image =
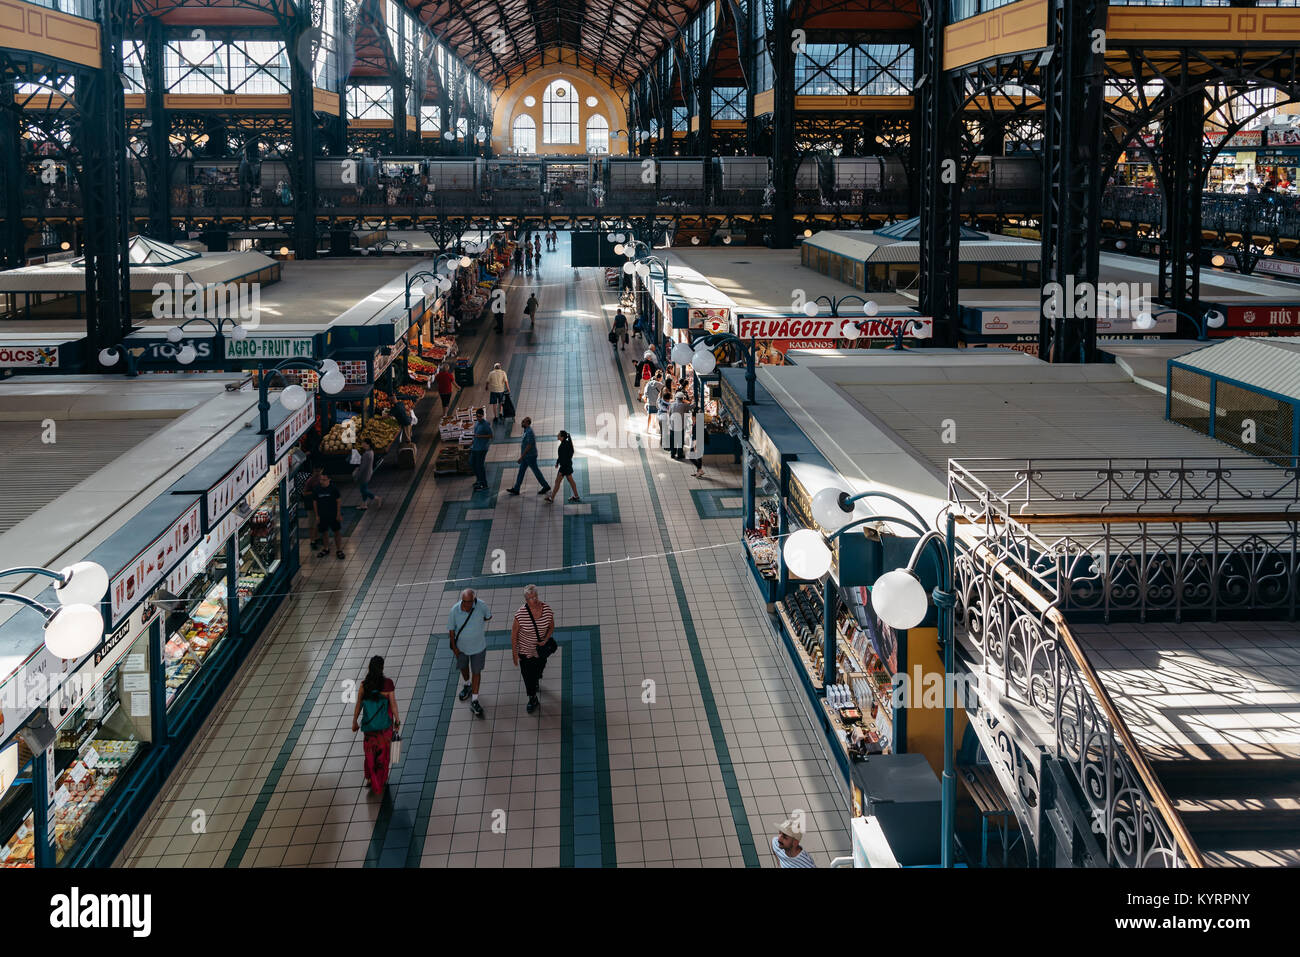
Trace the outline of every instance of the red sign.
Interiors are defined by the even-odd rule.
[[[1245,328],[1225,328],[1207,329],[1210,338],[1257,337],[1293,337],[1300,336],[1300,327]]]
[[[1266,304],[1258,306],[1229,306],[1226,311],[1226,320],[1224,328],[1208,330],[1217,336],[1231,335],[1233,330],[1249,330],[1300,327],[1300,305],[1272,305]]]
[[[894,338],[902,327],[906,337],[921,339],[931,337],[933,333],[933,320],[928,317],[886,316],[870,318],[843,317],[839,318],[759,317],[740,317],[738,335],[743,340],[755,339],[759,340],[824,339],[840,338],[847,322],[857,323],[860,339]]]

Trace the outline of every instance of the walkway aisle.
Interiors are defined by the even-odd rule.
[[[711,468],[703,481],[656,448],[642,449],[624,429],[644,430],[640,406],[628,417],[631,346],[615,367],[605,335],[615,296],[595,269],[575,284],[565,249],[544,255],[542,278],[522,276],[511,287],[506,336],[487,333],[462,347],[479,351],[475,382],[460,402],[484,404],[486,373],[497,360],[508,370],[520,418],[532,415],[548,480],[553,479],[557,429],[574,434],[582,505],[544,504],[530,474],[517,498],[504,492],[514,481],[521,426],[501,424],[489,458],[489,492],[471,493],[471,477],[434,478],[424,443],[413,489],[404,473],[380,471],[376,485],[385,507],[366,513],[348,541],[348,560],[307,558],[294,594],[122,859],[138,866],[774,866],[769,841],[778,823],[795,810],[806,814],[809,848],[821,866],[848,850],[845,799],[748,578],[743,552],[738,539],[739,470]],[[382,802],[362,787],[359,736],[351,733],[349,692],[373,653],[384,654],[402,708],[404,753]],[[493,611],[481,698],[487,718],[475,719],[460,701],[445,630],[446,611],[469,583]],[[531,581],[555,610],[560,651],[546,667],[539,714],[525,714],[523,687],[509,652],[509,622]],[[532,288],[542,302],[535,331],[519,316]]]

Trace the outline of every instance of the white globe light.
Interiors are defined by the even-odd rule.
[[[65,582],[55,585],[56,595],[61,605],[96,604],[102,600],[108,589],[109,581],[108,573],[102,566],[93,562],[79,562],[59,570]]]
[[[810,317],[814,317],[818,315],[820,311],[820,307],[818,302],[809,300],[811,301],[806,302],[802,310],[804,314]]]
[[[613,248],[615,255],[622,255],[624,251],[624,246],[621,244],[615,244]]]
[[[862,311],[865,316],[872,317],[878,314],[879,310],[878,304],[874,301],[867,301],[863,306]]]
[[[346,379],[342,372],[336,369],[322,376],[321,381],[321,387],[324,392],[332,395],[342,391],[346,384]]]
[[[841,334],[841,338],[851,341],[860,338],[862,331],[856,321],[852,320],[847,320],[842,323]]]
[[[615,235],[612,231],[606,235],[607,242],[614,243],[616,242]],[[616,252],[620,251],[616,246]]]
[[[423,284],[422,287],[422,292],[427,296],[433,295],[437,290],[437,286],[431,281]]]
[[[325,375],[331,372],[339,371],[339,366],[336,360],[331,359],[326,359],[321,362],[320,371],[319,369],[321,375]]]
[[[636,264],[635,267],[636,274],[643,279],[648,279],[651,273],[651,266],[647,263],[642,262]]]
[[[679,342],[674,345],[671,351],[670,357],[673,363],[679,365],[685,365],[691,363],[695,351],[686,343]]]
[[[469,268],[473,261],[467,256],[462,256],[459,262],[461,268]]]
[[[303,407],[307,401],[307,394],[301,385],[291,384],[281,391],[280,398],[280,403],[287,409],[291,411],[297,410]]]
[[[716,358],[712,352],[706,348],[697,348],[692,355],[691,363],[695,370],[699,375],[706,376],[712,373],[716,367]]]
[[[630,275],[636,271],[636,264],[629,260],[623,264],[622,268],[624,273]]]
[[[1149,329],[1154,328],[1156,321],[1154,317],[1150,312],[1145,311],[1138,314],[1133,322],[1136,329]]]
[[[815,494],[811,502],[811,511],[812,517],[820,527],[828,533],[833,533],[845,525],[852,515],[853,506],[842,507],[841,502],[848,497],[846,493],[836,487],[828,487]]]
[[[184,365],[192,364],[197,357],[197,352],[193,345],[187,344],[180,349],[177,355],[177,361]]]
[[[789,536],[783,548],[783,555],[790,574],[796,578],[806,580],[818,580],[830,570],[832,554],[820,534],[810,529],[800,529]]]
[[[99,363],[104,366],[113,366],[119,361],[120,355],[117,351],[111,348],[105,348],[98,353]]]
[[[614,242],[619,243],[628,243],[628,238],[622,233],[613,233],[612,236]]]
[[[444,292],[448,291],[452,285],[450,278],[444,276],[439,278],[438,282],[440,290]]]
[[[449,141],[454,140],[455,138],[455,133],[449,130],[444,133],[444,138]]]
[[[1117,250],[1121,250],[1125,249],[1127,244],[1124,240],[1117,240],[1115,243],[1115,247]]]
[[[728,245],[732,243],[732,238],[729,234],[723,237],[723,243]]]
[[[699,245],[699,236],[692,236],[691,241],[692,245]]]
[[[61,659],[72,660],[80,658],[90,653],[102,642],[104,631],[103,618],[98,608],[88,604],[70,604],[59,607],[47,622],[44,629],[44,642],[50,652]]]
[[[243,341],[247,339],[248,335],[248,330],[241,325],[235,324],[230,329],[229,334],[231,338],[237,341]]]
[[[1220,312],[1216,310],[1212,310],[1206,314],[1206,325],[1210,328],[1219,328],[1223,326],[1225,322],[1225,316]]]
[[[882,621],[895,630],[904,630],[916,627],[924,620],[929,604],[925,589],[915,575],[906,570],[897,569],[886,573],[876,580],[871,592],[872,606]]]
[[[184,335],[183,330],[178,326],[171,326],[166,332],[166,339],[172,343],[177,343],[181,341]]]

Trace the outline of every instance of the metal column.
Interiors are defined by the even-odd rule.
[[[1097,49],[1092,31],[1105,23],[1107,0],[1050,0],[1046,62],[1040,60],[1045,92],[1043,210],[1040,270],[1044,308],[1040,317],[1040,357],[1052,362],[1090,362],[1096,359],[1096,314],[1076,316],[1073,303],[1058,302],[1060,315],[1048,316],[1049,283],[1059,283],[1058,290],[1067,288],[1067,281],[1072,276],[1075,288],[1088,283],[1095,291],[1098,269],[1102,163],[1102,134],[1103,52]]]
[[[958,312],[959,199],[961,158],[954,125],[959,80],[943,70],[943,40],[948,4],[939,0],[923,3],[920,88],[921,112],[921,154],[919,170],[920,281],[919,310],[934,319],[933,344],[938,347],[957,346]]]
[[[304,57],[292,55],[289,59],[291,74],[291,102],[293,133],[293,156],[290,161],[294,216],[293,233],[293,248],[295,259],[310,259],[316,256],[316,218],[317,195],[315,176],[315,154],[314,91],[309,66]],[[298,50],[311,26],[310,6],[299,6],[285,25],[286,50]]]
[[[146,118],[150,124],[147,137],[148,151],[146,178],[148,189],[149,223],[150,235],[167,243],[172,240],[171,207],[170,119],[165,107],[165,92],[164,65],[165,47],[164,26],[159,18],[149,18],[147,25],[146,50]]]
[[[20,115],[14,103],[12,84],[0,85],[0,159],[3,163],[2,174],[4,191],[3,204],[4,215],[0,219],[0,264],[5,268],[15,268],[25,264],[25,228],[22,215],[22,141]]]
[[[1201,239],[1202,153],[1204,121],[1204,97],[1198,93],[1177,98],[1165,112],[1160,157],[1165,186],[1165,226],[1160,244],[1160,299],[1178,311],[1199,316],[1199,278]],[[1178,321],[1184,334],[1198,334],[1184,318]],[[1243,236],[1243,244],[1250,241],[1249,236]]]
[[[772,123],[772,148],[774,197],[771,244],[774,248],[791,248],[794,243],[794,217],[793,200],[795,175],[794,111],[795,93],[794,70],[795,66],[789,0],[774,0],[773,22],[769,45],[772,62],[774,101]]]

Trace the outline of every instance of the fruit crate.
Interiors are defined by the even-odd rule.
[[[433,469],[435,476],[442,476],[468,474],[471,470],[469,466],[468,452],[458,446],[450,445],[439,449],[435,455]]]

